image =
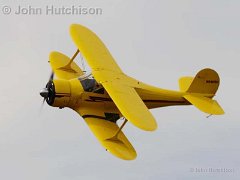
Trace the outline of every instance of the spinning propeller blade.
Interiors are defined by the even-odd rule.
[[[49,93],[49,91],[47,87],[43,88],[41,91],[40,89],[40,94],[43,98],[42,104],[40,109],[40,113],[41,112],[47,98]],[[48,82],[53,81],[54,76],[54,72],[52,71],[49,78]]]
[[[52,71],[50,75],[49,81],[52,81],[54,77],[54,72]]]

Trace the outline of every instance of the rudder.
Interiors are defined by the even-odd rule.
[[[217,72],[211,69],[207,68],[198,72],[196,76],[194,78],[187,91],[185,92],[192,93],[209,94],[213,94],[213,95],[217,92],[220,82],[219,76],[218,76]]]

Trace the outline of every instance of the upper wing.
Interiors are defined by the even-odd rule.
[[[157,128],[157,124],[154,118],[142,100],[137,93],[134,88],[122,85],[123,84],[119,83],[105,82],[107,83],[103,83],[104,88],[105,88],[116,105],[125,118],[127,119],[136,126],[144,130],[152,131],[156,129]]]
[[[87,28],[83,26],[74,24],[70,28],[70,33],[73,40],[88,63],[92,70],[95,79],[102,84],[114,102],[125,118],[126,118],[135,125],[140,128],[146,130],[154,130],[157,128],[157,124],[155,120],[135,90],[136,82],[125,75],[123,73],[101,40],[97,36],[97,35]]]
[[[126,160],[131,160],[135,159],[137,155],[135,150],[134,148],[123,133],[121,130],[116,139],[111,139],[116,133],[119,129],[119,128],[117,124],[108,120],[105,119],[107,118],[103,115],[100,116],[97,112],[99,112],[99,109],[95,111],[89,108],[84,108],[86,109],[80,109],[76,110],[84,119],[87,124],[91,130],[103,147],[112,154],[117,157]]]
[[[112,56],[101,40],[98,37],[98,36],[87,28],[83,26],[77,24],[73,24],[70,28],[70,33],[72,38],[74,42],[75,43],[93,71],[102,70],[104,70],[113,71],[117,73],[121,73],[122,71],[114,60]]]
[[[79,66],[74,62],[71,63],[71,69],[67,68],[66,69],[66,65],[70,62],[70,58],[67,56],[59,52],[51,52],[49,56],[49,61],[53,71],[56,75],[58,78],[63,79],[69,80],[70,79],[76,78],[82,75],[83,75],[83,73]]]

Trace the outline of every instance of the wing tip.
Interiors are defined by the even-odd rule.
[[[147,126],[140,128],[146,131],[153,131],[157,130],[158,126],[157,128],[157,125],[153,125],[151,126],[145,127]]]
[[[77,27],[77,26],[81,26],[78,24],[74,24],[76,23],[70,25],[70,30],[71,30]]]
[[[79,31],[80,30],[86,30],[90,31],[88,28],[82,25],[78,24],[71,24],[69,29],[70,31],[70,33],[71,35]]]
[[[117,157],[124,160],[132,160],[136,159],[137,155],[136,151],[132,145],[130,143],[128,144],[122,140],[120,139],[109,138],[104,140],[103,139],[102,143],[108,152]],[[116,148],[113,148],[114,147]]]
[[[136,118],[132,116],[129,117],[129,114],[126,114],[126,117],[129,121],[130,122],[135,126],[143,130],[148,131],[153,131],[157,130],[158,126],[158,125],[155,119],[149,111],[149,115],[147,116],[148,121],[136,121],[133,119],[139,119],[139,117],[136,117]]]
[[[156,122],[155,122],[152,124],[151,125],[147,124],[142,124],[134,123],[130,121],[133,125],[143,130],[148,131],[153,131],[157,130],[158,126]]]

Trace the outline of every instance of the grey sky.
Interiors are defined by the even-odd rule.
[[[197,1],[185,0],[181,1],[175,0],[163,1],[151,0],[114,1],[106,0],[104,2],[95,0],[81,1],[67,1],[49,3],[42,1],[38,3],[29,1],[16,1],[12,3],[2,0],[0,6],[8,5],[14,10],[18,5],[25,6],[29,5],[43,8],[47,5],[63,6],[79,5],[90,7],[99,7],[103,9],[103,15],[57,15],[53,16],[39,15],[4,15],[0,10],[0,47],[1,51],[0,56],[1,95],[0,114],[0,179],[17,180],[27,180],[34,179],[39,180],[115,179],[185,179],[240,179],[240,153],[239,137],[240,133],[239,110],[239,97],[240,87],[239,83],[240,37],[240,1],[234,0],[207,0]],[[107,46],[124,72],[135,78],[147,83],[164,88],[173,89],[178,89],[178,80],[181,76],[194,75],[203,68],[208,67],[215,69],[219,74],[222,81],[216,98],[227,113],[223,116],[212,116],[208,120],[204,114],[192,106],[184,107],[169,107],[152,110],[159,127],[157,131],[151,133],[142,131],[129,123],[124,130],[126,134],[139,154],[135,161],[122,161],[105,152],[91,133],[82,118],[72,111],[68,109],[59,110],[45,105],[39,117],[39,111],[42,99],[39,95],[39,91],[46,83],[51,70],[48,62],[49,51],[58,50],[70,56],[75,52],[76,48],[70,38],[68,29],[71,23],[77,23],[85,25],[98,34]],[[191,168],[222,168],[233,169],[234,173],[203,173],[191,172]]]

